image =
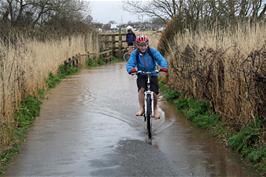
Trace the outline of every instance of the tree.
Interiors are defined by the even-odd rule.
[[[150,17],[154,17],[159,18],[165,22],[175,16],[177,12],[175,0],[162,0],[146,1],[142,1],[126,0],[128,1],[124,1],[124,6],[123,4],[124,9],[130,12],[141,15],[146,15]]]
[[[177,30],[182,32],[187,28],[193,31],[197,30],[200,26],[209,29],[218,27],[222,28],[226,28],[230,26],[235,26],[238,22],[242,22],[250,20],[252,22],[256,22],[261,20],[265,20],[266,4],[266,0],[165,0],[143,1],[138,1],[128,0],[124,2],[124,9],[135,14],[139,14],[149,16],[154,18],[158,18],[166,22],[170,19],[174,19],[176,23]]]
[[[39,26],[46,24],[54,18],[59,19],[66,19],[69,21],[83,21],[85,12],[89,12],[91,10],[88,8],[88,2],[81,1],[77,0],[0,0],[0,16],[5,23],[9,23],[12,26],[17,26],[30,25],[34,27]]]
[[[91,15],[87,15],[84,19],[83,22],[86,24],[92,24],[93,18]]]
[[[152,18],[151,20],[152,24],[162,26],[164,25],[164,21],[160,18]]]

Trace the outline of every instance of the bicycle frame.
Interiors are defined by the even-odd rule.
[[[155,92],[151,91],[150,83],[151,85],[151,75],[154,73],[158,73],[158,70],[151,72],[138,71],[139,74],[143,74],[147,75],[147,90],[145,90],[144,95],[144,121],[146,121],[147,125],[148,137],[151,141],[152,138],[152,126],[151,117],[155,116],[154,115],[154,93]]]
[[[144,103],[145,107],[144,111],[145,109],[145,115],[146,117],[148,113],[147,110],[147,101],[148,95],[151,95],[151,116],[154,116],[154,98],[153,96],[154,92],[150,90],[150,83],[151,75],[149,75],[151,74],[147,75],[147,89],[144,93],[144,97],[145,101]]]

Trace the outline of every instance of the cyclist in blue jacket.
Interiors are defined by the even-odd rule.
[[[136,37],[136,47],[137,47],[131,54],[126,66],[127,71],[130,75],[137,72],[137,70],[151,72],[156,70],[157,68],[157,63],[160,67],[160,71],[162,71],[165,73],[162,75],[166,76],[168,71],[168,64],[166,60],[157,49],[153,48],[149,48],[149,40],[147,36],[145,35],[141,35]],[[144,92],[146,87],[147,77],[147,76],[139,74],[138,73],[137,79],[138,95],[139,105],[139,109],[137,113],[136,112],[136,116],[142,116],[144,113]],[[159,91],[158,78],[158,73],[157,75],[156,73],[152,75],[151,80],[151,90],[155,93],[154,96],[154,116],[156,119],[160,119],[160,114],[157,107],[157,99]]]

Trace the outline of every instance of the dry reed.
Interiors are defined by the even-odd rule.
[[[96,39],[97,35],[92,33],[85,36],[73,36],[58,40],[47,40],[46,42],[42,42],[35,40],[22,39],[13,44],[8,45],[6,44],[0,43],[0,116],[0,145],[9,145],[11,141],[11,136],[15,123],[13,113],[18,110],[21,101],[25,96],[33,94],[39,89],[47,87],[45,81],[49,72],[55,73],[59,65],[63,63],[66,59],[80,53],[84,53],[88,51],[92,52],[97,49]]]
[[[233,33],[224,31],[216,31],[208,32],[202,31],[196,34],[188,33],[182,34],[177,34],[173,44],[169,44],[170,52],[167,53],[173,75],[171,82],[176,88],[183,91],[188,95],[209,100],[214,110],[220,113],[225,121],[237,127],[255,118],[255,116],[265,116],[265,99],[266,95],[265,90],[265,85],[258,87],[261,82],[255,81],[261,76],[265,77],[266,73],[266,36],[265,25],[258,25],[255,27],[243,26],[239,26],[237,31]]]
[[[222,49],[227,49],[231,47],[237,47],[244,55],[248,55],[252,50],[258,49],[264,45],[266,41],[266,25],[259,25],[252,27],[251,27],[247,25],[239,25],[237,29],[237,31],[233,32],[218,30],[206,31],[200,31],[199,33],[195,34],[188,32],[187,32],[183,34],[177,34],[175,37],[175,44],[181,47],[185,48],[188,43],[191,46],[195,45],[199,48],[211,48],[215,50]]]

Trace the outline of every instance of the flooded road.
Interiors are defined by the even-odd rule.
[[[68,77],[56,88],[50,91],[41,108],[41,112],[29,132],[27,140],[23,146],[21,152],[10,166],[5,176],[187,176],[244,176],[259,176],[244,164],[237,155],[228,151],[212,137],[202,130],[195,127],[178,113],[172,104],[167,103],[161,98],[160,105],[162,118],[153,122],[153,130],[154,138],[151,146],[146,142],[145,125],[142,119],[134,117],[137,109],[137,97],[136,78],[127,74],[124,67],[125,63],[120,63],[89,70],[84,70],[79,74]]]

